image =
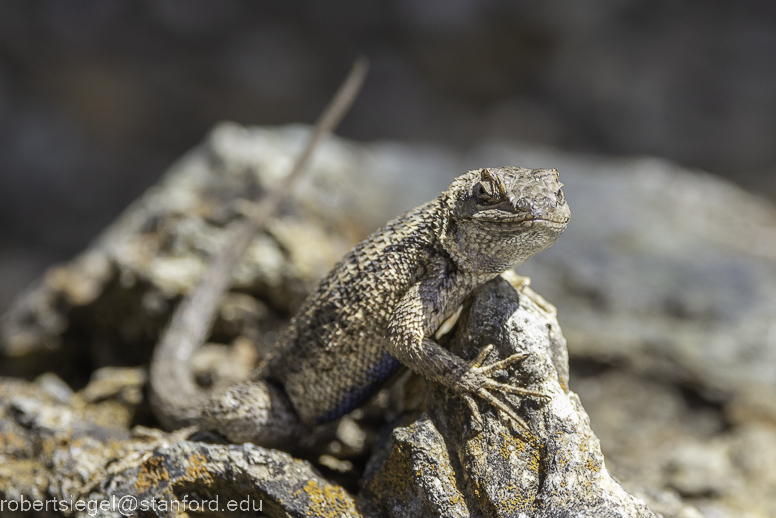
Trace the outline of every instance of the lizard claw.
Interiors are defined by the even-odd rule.
[[[500,392],[523,395],[545,398],[550,399],[550,395],[540,392],[526,389],[507,384],[494,381],[490,379],[485,380],[484,388],[495,390]]]
[[[490,353],[493,350],[494,346],[493,344],[489,344],[482,349],[474,360],[470,363],[470,367],[474,369],[476,368],[480,368],[485,359]]]
[[[472,413],[474,420],[480,425],[484,424],[483,423],[482,417],[480,413],[476,402],[473,397],[468,394],[463,394],[462,397],[469,407]]]
[[[471,361],[468,374],[479,379],[480,387],[468,393],[463,393],[462,397],[469,407],[476,422],[482,424],[482,417],[477,404],[471,394],[474,394],[492,405],[499,410],[512,422],[525,430],[529,430],[527,423],[517,415],[514,409],[495,397],[489,390],[498,392],[545,398],[550,398],[550,395],[494,381],[489,376],[496,372],[504,369],[528,356],[527,354],[517,353],[482,368],[483,363],[494,347],[492,343],[482,349],[475,359]]]
[[[516,414],[516,412],[511,408],[484,389],[480,389],[477,395],[484,399],[506,415],[509,420],[528,431],[530,429],[526,422]],[[482,418],[480,417],[480,423]]]

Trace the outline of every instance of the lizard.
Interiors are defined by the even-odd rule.
[[[571,214],[556,170],[502,167],[471,170],[455,179],[440,196],[391,221],[355,246],[312,291],[275,345],[248,381],[238,384],[211,399],[194,419],[201,428],[214,430],[233,442],[252,442],[265,446],[282,445],[315,426],[334,420],[365,403],[404,365],[431,382],[443,384],[466,401],[475,420],[481,423],[480,402],[492,405],[519,426],[527,427],[513,409],[497,397],[500,392],[535,397],[548,397],[543,393],[495,381],[492,376],[525,356],[516,354],[483,366],[493,347],[488,345],[469,363],[433,341],[434,332],[455,313],[467,295],[477,287],[550,247],[566,228]]]
[[[189,368],[191,353],[203,342],[214,319],[218,302],[230,283],[231,272],[253,239],[299,179],[317,142],[333,131],[353,102],[365,78],[368,63],[360,57],[319,120],[308,143],[287,176],[258,203],[252,206],[230,245],[217,256],[201,283],[178,307],[154,354],[150,367],[151,403],[158,419],[169,429],[196,423],[200,428],[215,430],[233,442],[252,442],[266,446],[286,445],[313,426],[334,420],[364,403],[405,364],[426,379],[448,386],[466,401],[477,423],[482,421],[475,396],[496,407],[515,424],[528,428],[515,411],[490,392],[548,397],[541,393],[494,381],[490,376],[524,357],[518,354],[482,367],[493,346],[488,346],[469,364],[432,341],[433,332],[458,311],[465,296],[475,288],[552,245],[567,226],[570,214],[556,170],[508,167],[475,169],[457,178],[441,196],[395,219],[357,245],[315,288],[276,345],[248,382],[236,385],[222,394],[209,395],[194,384]]]

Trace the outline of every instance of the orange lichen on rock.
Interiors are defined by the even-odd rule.
[[[299,491],[304,491],[310,499],[311,504],[307,511],[307,515],[324,518],[339,518],[343,516],[359,516],[354,502],[350,495],[341,487],[328,484],[321,487],[316,480],[311,480]]]
[[[214,483],[214,478],[207,468],[208,462],[205,456],[199,453],[195,453],[188,458],[188,466],[181,480],[192,481],[190,482],[201,481],[207,485],[210,485]]]
[[[412,464],[408,453],[403,452],[402,445],[395,445],[390,452],[379,473],[373,480],[370,488],[375,494],[384,495],[387,493],[397,494],[404,494],[409,490],[412,479]]]
[[[170,474],[164,466],[164,458],[156,456],[150,458],[143,462],[140,468],[135,485],[135,489],[139,492],[144,492],[156,486],[162,482],[166,482],[170,480]]]

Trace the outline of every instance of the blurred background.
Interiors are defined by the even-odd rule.
[[[767,0],[733,1],[712,0],[528,1],[496,0],[362,0],[277,2],[229,0],[1,0],[0,5],[0,310],[48,264],[70,258],[148,187],[184,152],[197,144],[218,120],[262,125],[313,121],[357,55],[364,52],[372,61],[372,71],[362,95],[338,133],[357,140],[389,139],[468,147],[484,139],[509,139],[607,155],[655,155],[731,178],[749,190],[776,198],[776,15],[776,4]]]
[[[271,345],[293,306],[344,250],[349,225],[364,233],[397,212],[436,195],[454,175],[484,164],[558,168],[575,217],[559,243],[519,269],[557,308],[570,351],[571,388],[580,395],[613,472],[667,517],[697,518],[687,501],[709,517],[776,517],[776,207],[776,112],[776,2],[765,0],[554,0],[360,0],[272,2],[253,0],[0,0],[0,313],[46,266],[72,258],[189,150],[200,144],[220,120],[263,126],[313,122],[359,54],[366,54],[372,66],[365,88],[337,133],[364,145],[332,139],[321,147],[317,166],[323,182],[301,191],[329,216],[303,218],[283,242],[276,234],[278,255],[257,254],[256,278],[240,287],[223,306],[243,312],[216,325],[214,344]],[[0,326],[0,374],[36,376],[52,369],[84,398],[112,366],[127,366],[134,379],[126,421],[155,426],[142,397],[145,364],[175,300],[196,277],[174,260],[198,258],[223,228],[198,212],[179,217],[170,196],[154,209],[139,209],[142,233],[120,236],[126,246],[50,271],[40,288],[19,299]],[[186,177],[205,169],[224,196],[244,193],[251,184],[241,172],[217,177],[209,157],[233,157],[265,172],[297,150],[300,128],[248,129],[223,124],[181,166],[168,189],[188,189]],[[0,378],[0,425],[4,387],[17,386]],[[253,362],[234,354],[231,361],[244,368]],[[272,270],[272,257],[291,257]],[[156,215],[177,214],[158,226]]]

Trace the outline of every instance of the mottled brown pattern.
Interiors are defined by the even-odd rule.
[[[269,380],[284,391],[301,422],[307,426],[335,419],[366,401],[403,364],[432,381],[446,385],[466,397],[477,396],[493,403],[489,390],[517,392],[521,389],[496,383],[489,378],[491,371],[465,362],[429,339],[440,324],[454,313],[468,292],[552,245],[565,228],[570,214],[555,170],[507,167],[473,170],[457,178],[440,197],[404,214],[366,238],[341,260],[308,297],[271,354],[257,372],[252,384]],[[231,406],[216,402],[208,412],[209,423],[233,440],[255,439],[265,423],[257,423],[253,430],[236,433],[230,422],[241,412],[236,391],[227,394]]]

